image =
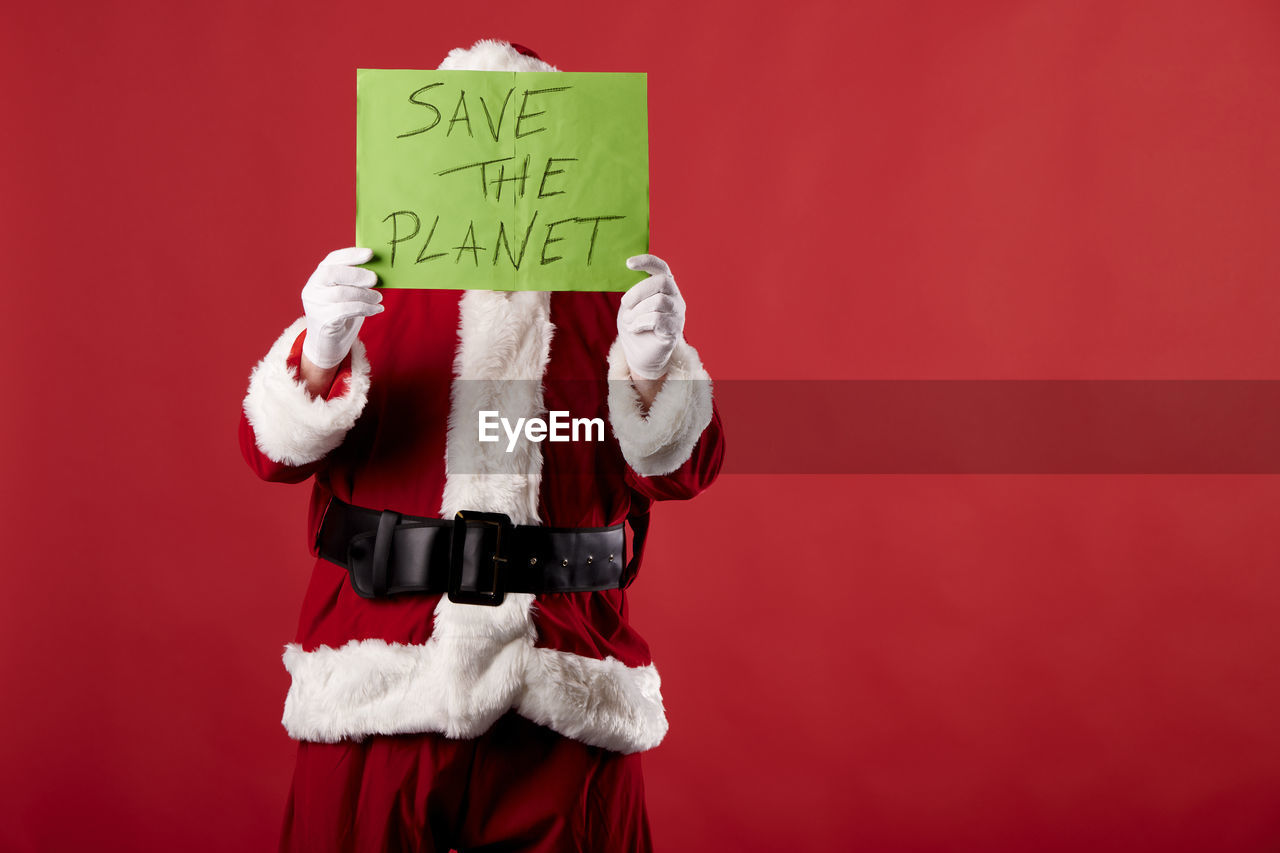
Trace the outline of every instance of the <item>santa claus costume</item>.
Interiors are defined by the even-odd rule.
[[[626,347],[664,328],[631,321],[622,293],[389,290],[345,326],[351,338],[329,391],[313,396],[298,371],[310,336],[318,343],[322,330],[313,311],[289,326],[252,371],[239,437],[246,462],[266,481],[295,483],[314,478],[308,528],[316,560],[294,640],[285,648],[284,663],[292,678],[282,724],[299,745],[282,850],[459,850],[497,843],[510,850],[643,850],[649,847],[638,754],[659,744],[668,730],[658,674],[644,640],[629,623],[625,589],[506,594],[496,606],[459,602],[437,592],[365,596],[356,592],[347,569],[319,556],[326,522],[353,506],[387,516],[450,519],[469,511],[505,514],[514,525],[572,529],[611,528],[629,518],[642,530],[652,501],[693,498],[716,478],[723,454],[723,439],[709,379],[697,352],[682,338],[684,304],[663,262],[647,255],[637,265],[661,285],[663,318],[678,308],[680,323],[668,338],[661,388],[647,407],[635,385]],[[606,421],[604,441],[476,444],[479,411],[495,410],[511,420],[562,410]],[[441,69],[553,71],[551,65],[505,42],[484,41],[449,53]],[[341,288],[360,260],[347,249],[323,263],[307,288]],[[648,565],[645,572],[674,583],[682,570]],[[623,554],[599,554],[594,560],[623,562]]]

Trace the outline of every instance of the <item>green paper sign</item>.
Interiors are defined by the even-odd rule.
[[[646,75],[621,73],[499,72],[358,69],[357,74],[357,245],[374,249],[374,260],[364,266],[376,271],[384,288],[522,290],[625,290],[645,276],[624,267],[626,258],[649,251]]]

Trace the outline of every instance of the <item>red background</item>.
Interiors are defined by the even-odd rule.
[[[650,73],[653,248],[671,262],[690,306],[688,333],[720,378],[1278,378],[1280,301],[1280,8],[1271,3],[624,3],[243,3],[11,3],[4,6],[3,265],[3,559],[9,580],[0,605],[0,850],[268,850],[275,844],[293,752],[278,722],[287,679],[277,656],[291,634],[309,563],[302,540],[306,488],[261,484],[240,462],[233,432],[249,368],[299,310],[298,290],[323,253],[352,242],[355,67],[433,67],[449,48],[489,35],[525,42],[564,69]],[[1280,843],[1280,478],[1261,476],[728,476],[693,504],[664,506],[633,609],[663,673],[672,733],[645,761],[654,834],[663,850],[1274,850]]]

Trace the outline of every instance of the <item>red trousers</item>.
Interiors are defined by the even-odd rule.
[[[425,853],[480,850],[613,853],[651,850],[639,754],[624,755],[588,746],[509,713],[479,738],[453,741],[436,734],[371,737],[362,742],[300,743],[280,850],[312,853],[412,851]]]

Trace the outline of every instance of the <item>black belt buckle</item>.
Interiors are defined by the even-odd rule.
[[[494,606],[501,605],[505,596],[505,570],[508,559],[504,550],[509,545],[513,526],[508,515],[467,510],[456,512],[451,539],[448,597],[454,603]]]

